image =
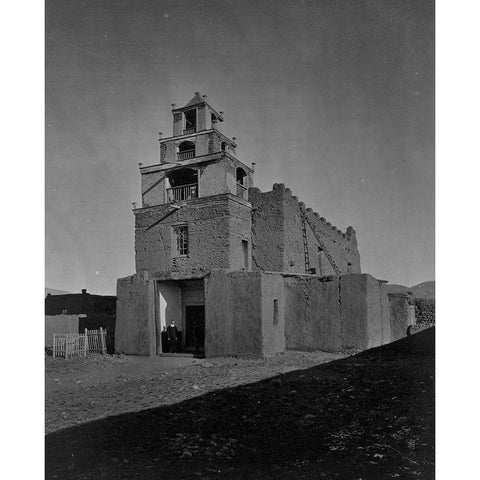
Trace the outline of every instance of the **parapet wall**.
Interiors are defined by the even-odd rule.
[[[263,271],[274,271],[294,273],[306,273],[308,257],[309,269],[314,268],[318,275],[340,275],[350,273],[361,273],[360,260],[355,231],[351,226],[344,233],[300,201],[282,184],[274,184],[272,191],[262,192],[257,188],[250,188],[249,199],[252,205],[252,249],[253,269]],[[304,240],[304,231],[306,238],[306,247]]]

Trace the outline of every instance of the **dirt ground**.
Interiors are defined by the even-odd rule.
[[[127,358],[91,359],[47,364],[49,397],[47,419],[51,433],[46,435],[46,479],[67,479],[76,480],[99,479],[186,480],[199,479],[258,480],[316,479],[335,480],[433,479],[435,434],[434,329],[430,329],[389,345],[325,363],[329,355],[289,353],[271,360],[269,366],[257,361],[238,360],[146,359]],[[105,417],[109,412],[114,415],[83,424],[89,418]],[[103,405],[88,406],[92,398]],[[83,422],[71,428],[59,429],[77,422]],[[324,362],[309,367],[312,361]],[[253,383],[257,376],[264,379]]]
[[[268,361],[260,360],[228,358],[200,359],[180,357],[148,357],[99,355],[85,358],[75,358],[69,359],[46,357],[45,361],[46,419],[46,433],[62,428],[79,424],[113,415],[172,404],[219,389],[231,387],[253,382],[297,369],[303,369],[345,357],[345,355],[319,352],[290,352],[270,357]]]

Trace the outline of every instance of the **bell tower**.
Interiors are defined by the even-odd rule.
[[[182,107],[172,104],[173,135],[166,137],[159,133],[160,163],[147,166],[140,164],[142,206],[134,209],[136,228],[136,272],[143,271],[165,278],[200,276],[213,269],[223,269],[231,271],[251,271],[251,204],[248,200],[248,189],[253,186],[253,169],[239,160],[236,155],[237,148],[236,137],[230,138],[223,133],[224,114],[211,106],[207,100],[207,96],[196,92],[191,100]]]
[[[142,176],[142,205],[147,206],[191,199],[226,193],[230,193],[247,200],[248,188],[253,186],[253,170],[236,158],[236,138],[229,138],[223,132],[224,113],[214,109],[207,101],[207,96],[196,92],[193,97],[185,106],[179,108],[172,103],[173,136],[163,138],[159,133],[160,153],[160,164],[147,167],[141,165],[140,172]],[[163,172],[158,177],[158,183],[153,188],[151,180],[153,172]]]

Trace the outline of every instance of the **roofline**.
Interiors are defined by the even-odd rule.
[[[178,108],[172,109],[172,114],[179,113],[195,108],[198,106],[204,105],[208,106],[213,113],[218,117],[220,121],[224,121],[223,115],[222,115],[213,108],[208,102],[204,101],[191,105]]]
[[[173,139],[186,139],[192,137],[198,136],[198,134],[204,134],[214,132],[218,133],[220,136],[226,139],[236,148],[238,147],[238,144],[228,137],[223,133],[216,129],[211,128],[213,129],[207,129],[198,131],[190,134],[173,136],[160,139],[159,142],[160,144],[164,143]]]
[[[152,173],[159,171],[163,171],[178,167],[185,167],[194,165],[197,163],[202,163],[206,162],[219,160],[224,157],[226,157],[239,163],[247,170],[252,174],[255,173],[253,169],[237,158],[227,152],[221,151],[195,157],[192,159],[185,160],[181,162],[169,163],[162,163],[145,166],[139,168],[141,174],[145,174]]]

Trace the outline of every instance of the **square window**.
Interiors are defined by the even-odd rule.
[[[183,256],[188,254],[188,229],[187,225],[182,225],[178,226],[173,226],[174,239],[175,253],[177,256]]]

